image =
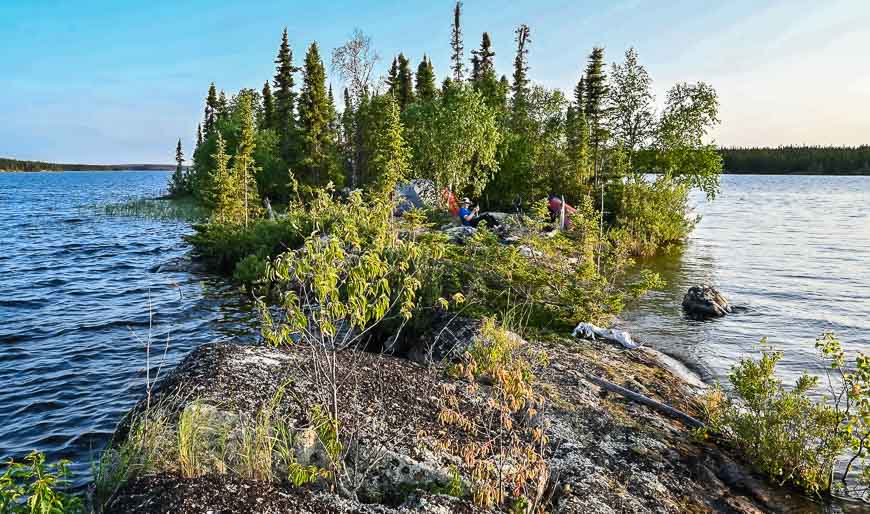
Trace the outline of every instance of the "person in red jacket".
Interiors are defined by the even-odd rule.
[[[561,198],[555,195],[555,193],[550,193],[548,196],[548,208],[550,215],[550,220],[554,223],[562,219],[562,224],[561,229],[566,229],[570,228],[570,215],[573,215],[577,210],[571,206],[566,202],[564,202],[564,220],[562,217],[563,202]]]

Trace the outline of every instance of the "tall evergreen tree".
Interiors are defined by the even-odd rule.
[[[263,117],[261,125],[261,129],[267,129],[274,128],[274,121],[275,117],[274,108],[274,102],[269,81],[265,81],[262,91],[263,113]]]
[[[599,152],[599,147],[606,136],[605,123],[606,111],[604,103],[608,92],[606,74],[604,68],[604,49],[596,46],[590,54],[586,70],[584,88],[584,110],[587,122],[589,126],[590,142],[593,153],[593,164],[595,168],[596,180],[598,176]]]
[[[404,129],[401,122],[399,106],[394,96],[389,94],[375,97],[371,101],[369,118],[366,129],[365,146],[367,157],[367,175],[374,186],[374,190],[381,194],[388,194],[393,190],[398,182],[407,178],[410,168],[410,151],[404,137]]]
[[[226,144],[222,134],[218,131],[216,143],[216,151],[212,156],[216,166],[211,175],[212,190],[209,195],[213,209],[211,218],[221,223],[238,223],[243,217],[242,208],[238,191],[238,184],[232,170],[228,168],[229,156],[226,152]]]
[[[343,101],[344,105],[340,120],[340,145],[343,163],[344,163],[346,176],[350,179],[349,182],[354,186],[354,162],[355,156],[354,151],[355,131],[354,108],[349,89],[345,87],[343,95]]]
[[[396,95],[399,80],[398,76],[399,72],[398,67],[398,58],[394,57],[386,79],[385,80],[387,87],[387,92],[390,94]]]
[[[489,33],[483,32],[480,48],[473,51],[474,56],[473,61],[475,69],[473,73],[472,79],[475,89],[479,90],[490,108],[498,108],[500,103],[498,82],[495,71],[494,64],[494,59],[495,53],[492,49]]]
[[[277,131],[281,142],[282,155],[287,162],[293,162],[292,154],[295,141],[296,123],[294,115],[296,96],[294,89],[294,79],[293,74],[299,70],[293,66],[292,51],[289,45],[287,29],[285,28],[282,35],[282,39],[275,62],[276,66],[276,73],[273,80],[274,92],[274,108],[275,116],[274,127]]]
[[[225,92],[221,89],[218,99],[217,103],[215,120],[224,119],[229,113],[229,103]]]
[[[331,146],[330,123],[332,115],[326,88],[326,77],[325,68],[320,56],[316,41],[310,45],[306,54],[303,68],[304,78],[298,106],[300,127],[302,131],[303,155],[302,163],[304,170],[303,180],[315,184],[320,184],[322,180],[329,178],[329,166],[331,162]]]
[[[480,48],[472,51],[477,64],[477,78],[473,77],[474,80],[480,80],[487,71],[491,71],[494,75],[494,59],[495,53],[491,47],[491,40],[488,32],[484,32],[482,36]]]
[[[257,168],[254,157],[256,142],[255,122],[253,109],[252,94],[243,94],[239,99],[240,134],[238,147],[233,159],[233,172],[238,183],[243,207],[244,222],[247,227],[250,218],[258,216],[261,212],[260,201],[256,180]]]
[[[177,164],[175,171],[170,180],[170,194],[173,196],[179,196],[184,194],[187,189],[183,166],[184,158],[182,147],[181,139],[179,139],[177,144],[176,151],[175,160]]]
[[[398,81],[395,94],[399,104],[400,110],[404,111],[408,105],[412,103],[414,99],[414,87],[412,74],[409,61],[402,52],[398,57],[398,74],[397,79]]]
[[[416,96],[422,100],[427,101],[434,99],[437,86],[436,85],[433,65],[425,54],[422,60],[418,66],[416,76]]]
[[[518,110],[525,110],[526,106],[528,90],[528,43],[530,43],[530,28],[526,25],[522,23],[515,31],[516,37],[517,49],[514,64],[514,69],[512,89],[514,106]]]
[[[464,51],[461,27],[461,9],[462,5],[461,1],[457,1],[454,10],[453,22],[451,26],[451,45],[452,51],[451,60],[452,64],[451,67],[453,74],[453,80],[458,82],[463,80],[465,72],[464,57]]]
[[[213,81],[210,85],[207,96],[203,123],[206,137],[210,134],[217,116],[218,104],[218,100],[216,88]]]
[[[197,133],[196,147],[195,151],[201,146],[203,141],[202,128],[202,124],[198,124]]]

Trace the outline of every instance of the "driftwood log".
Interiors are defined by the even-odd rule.
[[[587,374],[586,377],[589,381],[608,391],[613,392],[633,401],[650,407],[665,415],[669,416],[682,422],[691,428],[704,428],[704,423],[697,419],[675,408],[668,405],[652,399],[646,396],[627,389],[604,379],[591,375]]]

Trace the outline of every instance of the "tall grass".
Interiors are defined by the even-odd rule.
[[[200,203],[191,197],[185,197],[176,199],[167,199],[163,198],[153,199],[138,199],[120,203],[106,205],[102,207],[104,214],[111,216],[131,217],[164,220],[175,220],[193,222],[203,221],[209,217],[209,210]]]

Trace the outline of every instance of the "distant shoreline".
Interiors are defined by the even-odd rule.
[[[0,158],[0,172],[52,172],[75,171],[169,171],[174,170],[176,166],[172,164],[83,164],[57,163]]]
[[[766,175],[815,176],[870,176],[870,170],[857,170],[835,171],[793,171],[789,172],[779,171],[760,171],[756,170],[748,171],[741,171],[723,170],[722,175]]]

